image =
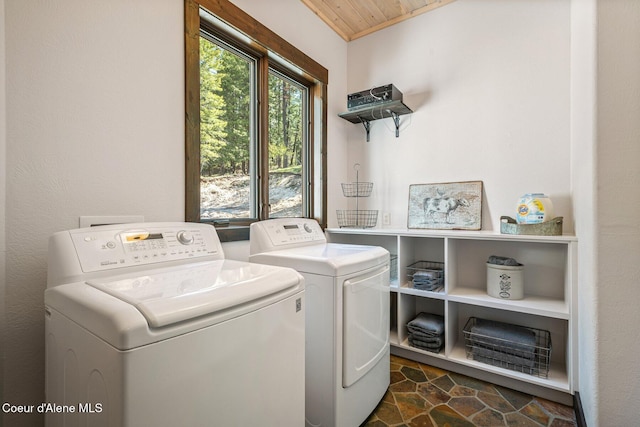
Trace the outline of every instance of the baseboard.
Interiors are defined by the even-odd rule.
[[[576,422],[578,427],[587,427],[582,405],[579,394],[579,392],[575,392],[573,400],[574,404],[573,405],[576,418]]]

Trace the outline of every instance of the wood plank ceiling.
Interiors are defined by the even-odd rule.
[[[456,0],[300,0],[346,41],[351,41],[423,13],[427,12],[450,3]]]

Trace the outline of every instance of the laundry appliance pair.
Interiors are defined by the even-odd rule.
[[[252,224],[249,263],[226,259],[216,232],[211,225],[190,223],[145,223],[112,225],[64,231],[50,237],[48,280],[45,296],[46,367],[46,401],[64,410],[45,414],[47,426],[207,426],[212,425],[293,427],[308,426],[351,427],[360,425],[375,408],[389,386],[389,253],[380,247],[328,243],[317,221],[302,219],[275,219]]]

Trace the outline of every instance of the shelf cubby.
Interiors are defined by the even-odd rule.
[[[577,293],[576,274],[576,262],[577,240],[575,236],[529,236],[507,235],[483,231],[384,229],[351,230],[327,229],[328,241],[382,246],[397,256],[397,282],[391,286],[391,352],[497,383],[519,390],[566,403],[571,402],[577,370],[577,334],[575,301]],[[552,348],[550,356],[549,372],[546,378],[491,365],[467,358],[463,329],[470,316],[509,323],[550,332]],[[517,300],[500,299],[488,296],[486,286],[486,263],[490,255],[512,257],[524,265],[524,298]],[[445,320],[445,348],[438,354],[411,347],[407,339],[407,323],[422,311],[443,315]],[[444,262],[444,288],[442,292],[432,292],[414,289],[406,267],[417,261]]]

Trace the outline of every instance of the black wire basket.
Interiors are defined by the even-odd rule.
[[[488,321],[471,317],[463,329],[466,353],[467,358],[475,360],[491,365],[543,378],[548,378],[551,350],[551,339],[549,331],[533,328],[492,321]],[[523,330],[534,338],[530,344],[524,343],[517,340],[505,338],[510,335],[515,336]],[[475,326],[482,322],[488,322],[498,333],[485,332],[480,334]],[[493,329],[485,327],[484,331]],[[507,331],[507,333],[502,333],[498,331]]]

